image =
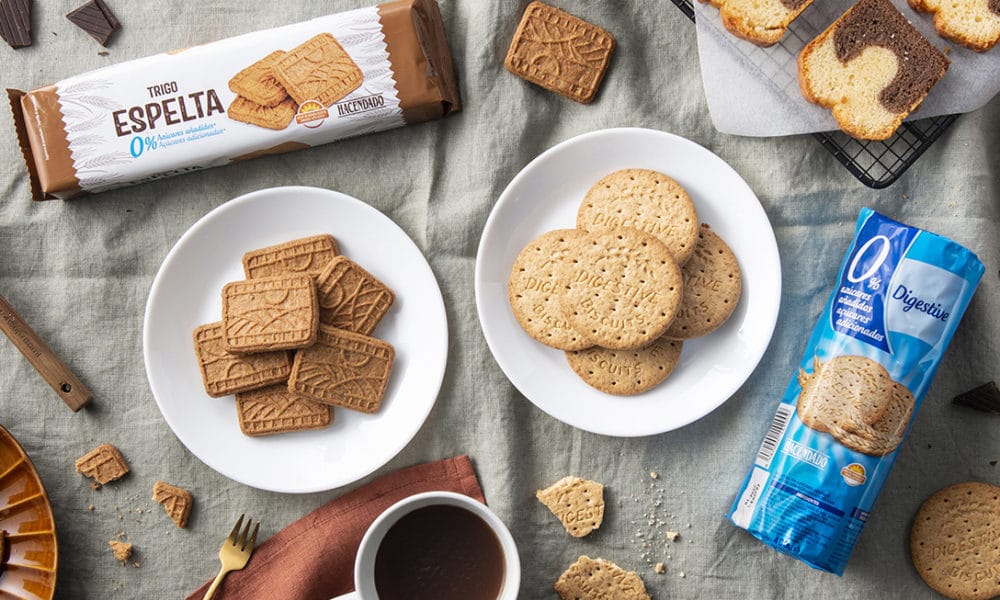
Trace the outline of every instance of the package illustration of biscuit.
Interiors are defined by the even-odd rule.
[[[113,65],[29,92],[8,90],[19,142],[28,168],[33,199],[70,198],[266,155],[291,151],[442,117],[462,107],[440,12],[435,0],[399,0],[372,7],[321,17],[306,22],[248,34],[208,44]]]
[[[985,270],[976,255],[949,239],[897,222],[866,208],[859,214],[854,239],[841,265],[837,283],[811,335],[798,368],[791,379],[745,481],[728,515],[732,522],[770,546],[822,570],[842,575],[853,549],[945,351]]]

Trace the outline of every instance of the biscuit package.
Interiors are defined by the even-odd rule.
[[[290,151],[438,118],[460,109],[460,98],[440,13],[435,0],[398,0],[373,7],[351,11],[109,66],[26,93],[8,89],[19,141],[28,167],[33,199],[70,198],[270,154]]]
[[[772,547],[822,570],[842,574],[902,442],[985,269],[975,254],[944,237],[896,222],[867,208],[860,212],[854,239],[842,263],[835,288],[809,340],[797,371],[793,374],[748,475],[728,515],[732,522]]]

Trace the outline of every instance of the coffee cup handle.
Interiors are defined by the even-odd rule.
[[[360,597],[356,591],[354,591],[347,594],[342,595],[331,599],[332,600],[356,600]]]

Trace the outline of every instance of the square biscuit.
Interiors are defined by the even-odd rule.
[[[222,292],[224,337],[223,346],[226,351],[238,354],[303,348],[312,345],[316,338],[318,323],[318,306],[315,283],[308,275],[288,275],[279,277],[231,282],[224,287]]]
[[[290,391],[324,403],[373,414],[378,411],[388,384],[394,357],[394,348],[384,341],[354,333],[321,325],[314,345],[296,352],[288,387]]]
[[[241,431],[248,436],[260,436],[281,433],[325,428],[332,423],[332,407],[300,396],[289,391],[287,385],[283,383],[251,391],[238,393],[236,397],[238,418]]]
[[[394,302],[394,294],[386,285],[356,263],[343,256],[338,256],[331,261],[317,279],[318,297],[320,308],[320,321],[323,325],[367,335],[373,331]]]
[[[286,91],[274,76],[273,66],[285,53],[279,49],[241,71],[231,78],[228,84],[230,90],[252,102],[265,107],[275,107],[289,97]]]
[[[249,251],[243,255],[242,261],[245,275],[249,279],[273,277],[289,274],[306,274],[316,279],[332,259],[338,255],[339,249],[335,238],[327,233],[293,240],[284,243]]]
[[[607,70],[616,42],[614,37],[607,31],[561,10],[534,0],[527,6],[510,46],[504,64],[508,71],[528,81],[580,103],[591,103]]]
[[[241,96],[237,96],[226,111],[230,119],[260,127],[276,130],[283,130],[290,124],[298,109],[298,105],[294,100],[287,98],[271,108],[253,102]]]
[[[275,77],[299,105],[313,99],[327,108],[360,86],[364,78],[362,71],[336,39],[327,32],[317,35],[285,54],[274,66]]]
[[[199,326],[193,333],[195,350],[204,386],[207,394],[212,397],[221,397],[286,381],[290,373],[291,365],[287,351],[278,351],[244,355],[236,355],[225,350],[222,322]]]

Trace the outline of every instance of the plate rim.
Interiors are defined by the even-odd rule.
[[[34,478],[37,482],[52,526],[51,532],[54,549],[53,565],[51,570],[51,574],[53,578],[51,592],[49,596],[49,600],[55,597],[55,593],[58,583],[59,550],[57,526],[50,498],[40,474],[29,455],[20,442],[6,426],[0,424],[0,442],[9,441],[18,452],[24,460]],[[37,571],[46,570],[28,566],[23,567]],[[6,569],[0,575],[1,579],[6,573]]]
[[[511,385],[530,403],[550,417],[578,429],[603,436],[619,438],[633,438],[653,436],[682,428],[706,417],[731,399],[753,374],[772,342],[780,310],[783,281],[781,273],[781,261],[773,226],[757,195],[742,176],[727,162],[716,154],[698,143],[678,135],[656,129],[640,127],[613,127],[586,132],[564,140],[545,150],[522,167],[501,192],[489,213],[481,235],[476,255],[474,285],[476,307],[480,328],[495,362]],[[719,167],[728,171],[735,177],[735,181],[755,200],[752,204],[767,225],[769,233],[767,249],[773,256],[773,268],[776,284],[774,291],[775,300],[766,329],[767,333],[766,340],[761,346],[745,375],[729,389],[724,398],[691,420],[665,429],[661,426],[637,427],[629,431],[623,431],[614,427],[586,426],[578,422],[570,422],[556,416],[519,387],[497,355],[496,347],[497,341],[492,338],[484,321],[484,245],[491,235],[504,205],[511,201],[512,190],[551,156],[593,139],[611,136],[650,136],[687,146],[710,157],[719,163]]]
[[[173,434],[190,453],[207,467],[229,479],[246,486],[271,492],[293,494],[304,494],[328,491],[346,486],[361,480],[385,466],[403,451],[424,426],[440,395],[447,369],[450,346],[450,333],[447,313],[440,284],[426,256],[409,234],[386,214],[358,198],[342,192],[314,186],[275,186],[245,193],[231,198],[204,214],[188,227],[172,246],[161,262],[150,286],[145,305],[142,326],[143,361],[148,386],[159,411]],[[185,437],[180,434],[164,408],[151,377],[150,337],[150,309],[159,289],[161,272],[175,259],[175,252],[211,220],[222,214],[260,197],[277,193],[291,195],[302,193],[327,195],[336,200],[353,204],[376,217],[383,219],[398,230],[420,258],[424,267],[434,283],[433,311],[439,314],[443,327],[443,339],[440,373],[436,378],[433,396],[411,434],[401,436],[385,459],[364,472],[347,480],[310,486],[287,487],[249,483],[228,470],[209,462],[192,450]]]

